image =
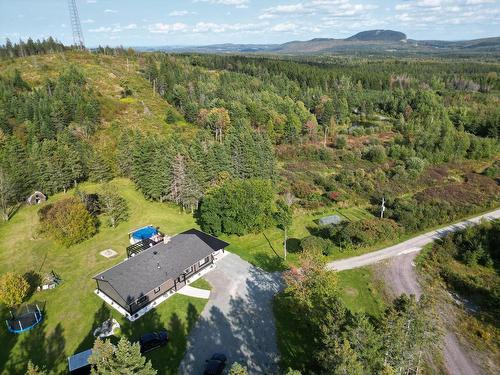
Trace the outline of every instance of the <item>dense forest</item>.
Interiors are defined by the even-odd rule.
[[[10,220],[33,190],[49,195],[49,203],[38,210],[42,233],[68,247],[90,238],[101,230],[95,217],[102,215],[111,228],[128,217],[126,200],[105,183],[119,176],[131,181],[143,199],[174,205],[194,216],[202,229],[212,234],[240,236],[276,227],[284,232],[284,247],[293,219],[310,214],[318,216],[350,208],[362,210],[365,216],[343,220],[336,225],[314,225],[290,252],[300,253],[292,267],[285,272],[285,290],[276,297],[275,313],[286,312],[278,321],[280,333],[297,342],[281,345],[283,365],[311,374],[418,374],[436,359],[441,326],[430,297],[418,299],[404,295],[390,302],[379,317],[352,312],[340,297],[336,273],[325,270],[326,257],[336,253],[394,242],[409,234],[497,207],[500,201],[499,129],[500,125],[500,64],[485,61],[455,60],[336,58],[285,59],[256,57],[147,53],[101,47],[93,51],[77,51],[50,40],[0,46],[0,209],[4,221]],[[494,279],[478,280],[469,270],[490,274],[498,262],[497,223],[445,239],[434,256],[427,260],[429,269],[451,287],[487,297],[482,308],[491,315],[499,311]],[[98,195],[79,192],[79,184],[86,181],[104,183]],[[74,188],[74,194],[52,204],[50,196]],[[100,207],[95,208],[92,196],[98,196]]]
[[[116,176],[130,177],[148,199],[173,202],[193,212],[199,208],[207,192],[242,179],[269,180],[277,194],[292,193],[298,206],[308,210],[331,206],[368,205],[376,215],[381,197],[386,197],[388,224],[378,221],[344,224],[353,226],[346,231],[325,230],[317,235],[337,243],[358,246],[376,242],[376,232],[387,231],[379,226],[388,225],[398,234],[402,230],[414,231],[495,206],[499,198],[493,162],[497,155],[500,120],[498,65],[489,63],[439,61],[342,59],[327,63],[227,56],[144,54],[118,49],[115,54],[139,64],[138,74],[148,81],[155,92],[171,104],[164,115],[164,127],[187,122],[195,132],[176,131],[167,136],[151,136],[146,132],[122,128],[117,132],[112,148],[105,151],[95,147],[107,102],[94,89],[81,69],[72,65],[32,87],[17,70],[0,77],[0,101],[2,208],[4,218],[35,188],[50,194],[65,190],[81,181],[106,181]],[[34,43],[36,51],[56,51],[57,42],[50,40]],[[120,93],[124,101],[135,96],[125,82]],[[365,240],[354,237],[369,228],[375,237]],[[475,166],[489,164],[491,172],[480,174]],[[2,51],[18,50],[21,45],[3,46]],[[95,58],[110,52],[106,49],[97,49]],[[272,226],[272,220],[261,220]],[[208,222],[201,216],[201,225]]]

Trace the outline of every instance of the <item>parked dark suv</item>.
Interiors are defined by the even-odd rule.
[[[157,331],[145,334],[140,338],[139,342],[140,346],[140,350],[142,354],[160,347],[166,345],[168,341],[168,334],[166,330]]]

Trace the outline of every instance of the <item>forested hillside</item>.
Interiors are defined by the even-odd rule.
[[[466,61],[447,61],[339,59],[324,63],[318,60],[306,62],[224,56],[192,55],[137,54],[131,50],[101,49],[92,53],[74,51],[3,60],[0,64],[0,100],[2,208],[4,219],[8,219],[16,206],[35,188],[49,194],[65,190],[81,181],[106,181],[117,176],[130,177],[147,199],[173,202],[194,213],[208,192],[241,179],[269,180],[275,193],[293,195],[293,205],[306,210],[356,206],[370,208],[376,216],[383,195],[387,202],[386,216],[399,230],[415,231],[495,206],[499,200],[497,156],[500,118],[498,64]],[[341,240],[353,246],[361,246],[378,241],[355,239],[357,233],[382,222],[361,221],[342,233],[315,233],[335,243]],[[208,229],[215,213],[204,210],[199,222]]]
[[[266,271],[285,271],[285,290],[276,296],[274,306],[282,369],[293,368],[305,373],[402,374],[438,371],[442,368],[439,345],[441,322],[436,317],[432,298],[401,296],[393,301],[376,301],[372,286],[354,274],[368,297],[356,303],[378,306],[372,309],[352,309],[338,274],[324,269],[328,260],[351,256],[389,245],[415,233],[498,207],[500,200],[499,128],[500,124],[500,64],[486,61],[456,60],[334,58],[288,59],[230,56],[139,53],[132,50],[103,48],[88,52],[62,48],[54,41],[0,47],[0,208],[4,222],[0,226],[7,239],[2,250],[5,270],[22,256],[30,260],[16,272],[38,270],[44,256],[64,274],[64,285],[46,293],[49,312],[45,321],[59,336],[33,335],[22,341],[9,337],[9,349],[0,359],[17,371],[24,371],[28,358],[63,372],[68,354],[90,348],[93,319],[101,321],[90,275],[114,262],[98,255],[104,248],[114,248],[123,256],[128,230],[151,222],[171,234],[196,226],[231,243],[228,250]],[[470,292],[486,285],[467,279],[478,269],[489,275],[497,260],[492,251],[469,251],[467,239],[478,236],[484,246],[487,227],[470,237],[467,232],[454,236],[427,265],[455,289],[466,282]],[[186,299],[159,307],[174,339],[152,359],[160,373],[176,373],[186,347],[186,338],[204,304],[190,310]],[[20,207],[35,190],[48,195],[48,202],[38,207]],[[158,322],[132,330],[124,323],[122,333],[131,340],[158,326]],[[52,355],[41,345],[48,337],[62,348]],[[76,307],[66,301],[78,295]],[[326,215],[335,224],[321,224]],[[188,315],[179,319],[177,309]],[[488,283],[488,295],[496,293]]]

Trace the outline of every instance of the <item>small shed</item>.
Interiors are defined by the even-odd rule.
[[[345,219],[338,215],[331,215],[319,219],[318,222],[319,225],[333,225],[340,224]]]
[[[29,204],[33,205],[42,203],[46,201],[47,199],[46,195],[39,191],[35,191],[32,195],[28,197],[27,202]]]
[[[90,356],[92,355],[92,349],[89,349],[82,352],[76,354],[68,358],[68,367],[70,374],[80,375],[81,374],[90,374],[91,370],[91,366],[88,361]]]

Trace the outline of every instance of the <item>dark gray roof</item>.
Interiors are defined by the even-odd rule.
[[[172,237],[167,243],[162,242],[142,252],[95,276],[94,279],[107,281],[128,304],[134,301],[170,279],[174,279],[181,275],[187,268],[209,255],[213,252],[224,248],[230,244],[217,238],[195,229],[191,229]]]

